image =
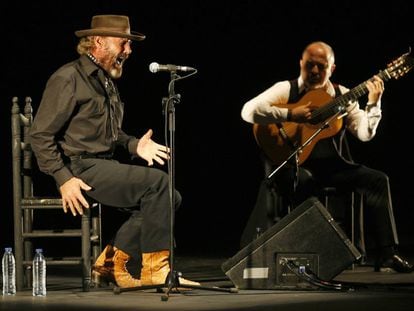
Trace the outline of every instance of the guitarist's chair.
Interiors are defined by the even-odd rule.
[[[11,120],[12,138],[14,229],[14,248],[16,263],[16,289],[30,288],[32,279],[31,270],[34,248],[44,247],[48,266],[65,266],[74,265],[80,268],[82,275],[82,289],[87,292],[93,284],[91,280],[91,263],[99,256],[101,249],[101,204],[94,202],[90,202],[91,208],[87,209],[81,217],[75,217],[62,213],[62,201],[54,184],[52,189],[57,191],[55,196],[34,196],[34,189],[40,190],[36,177],[43,176],[36,167],[29,141],[29,132],[32,121],[32,112],[31,97],[26,97],[23,114],[21,114],[17,96],[12,99]],[[78,247],[78,252],[73,250]],[[44,182],[41,188],[45,188]]]
[[[249,218],[241,237],[240,246],[244,247],[263,232],[272,226],[291,211],[291,207],[288,198],[281,193],[273,183],[269,183],[267,177],[273,170],[271,163],[264,154],[262,157],[264,167],[265,177],[260,186],[255,206]],[[362,255],[361,261],[365,261],[365,245],[363,223],[363,196],[355,192],[340,192],[336,187],[321,187],[318,191],[318,195],[319,199],[327,209],[335,220],[349,236],[352,243],[358,248]],[[352,160],[346,136],[342,136],[344,150],[339,150],[347,159]],[[348,208],[343,206],[349,204]]]

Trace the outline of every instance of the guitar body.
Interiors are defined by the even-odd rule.
[[[324,122],[316,123],[318,124],[287,122],[282,122],[279,124],[269,124],[265,125],[257,124],[253,125],[254,136],[258,144],[263,150],[266,155],[275,165],[279,165],[289,157],[296,148],[302,145],[322,126]],[[325,128],[308,143],[301,151],[298,155],[299,165],[303,163],[310,155],[315,145],[319,140],[333,136],[339,132],[342,126],[342,118],[335,118],[329,122],[327,127]],[[277,105],[278,107],[291,109],[298,106],[305,105],[311,102],[310,109],[315,110],[320,108],[332,100],[332,97],[323,90],[312,90],[305,94],[298,103],[291,104]]]

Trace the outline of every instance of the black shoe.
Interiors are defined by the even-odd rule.
[[[382,267],[391,268],[397,272],[402,273],[410,273],[414,271],[413,265],[412,265],[398,255],[394,254],[394,255],[390,257],[384,261],[377,261],[374,268],[376,272],[380,271],[381,266]]]

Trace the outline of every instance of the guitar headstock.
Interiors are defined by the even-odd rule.
[[[410,71],[414,66],[414,58],[410,57],[409,55],[411,52],[411,48],[409,48],[409,52],[406,53],[397,58],[387,65],[387,69],[385,70],[388,76],[388,78],[391,78],[398,79]]]

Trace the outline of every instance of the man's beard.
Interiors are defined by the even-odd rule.
[[[109,76],[113,79],[119,79],[122,75],[122,67],[117,68],[113,67],[111,67],[111,69],[109,71]]]

